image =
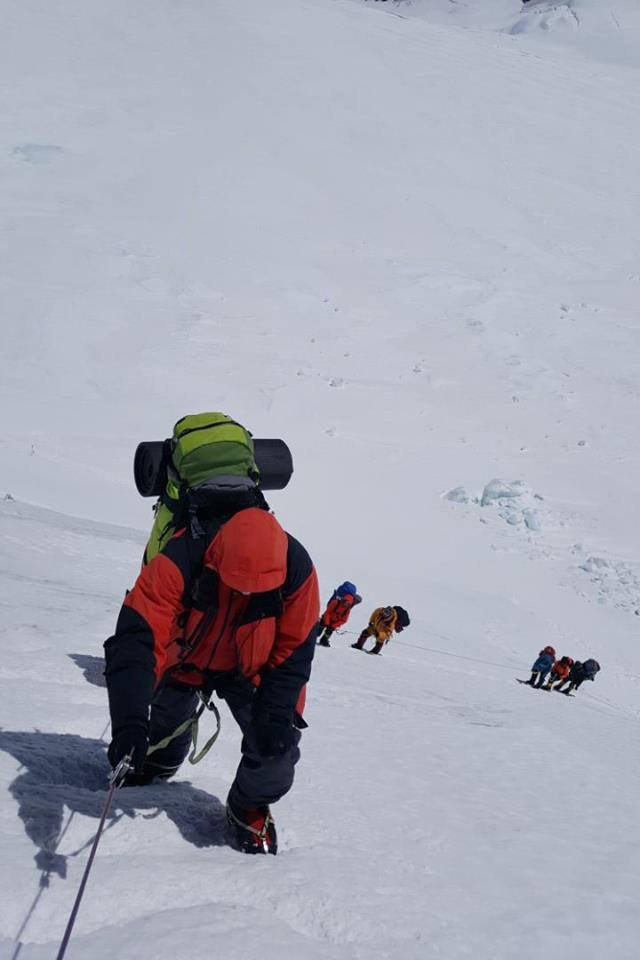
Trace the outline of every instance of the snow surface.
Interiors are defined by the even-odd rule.
[[[288,489],[269,498],[279,518],[313,553],[326,599],[338,581],[354,579],[364,599],[342,634],[315,659],[298,781],[275,810],[282,848],[277,858],[245,858],[223,845],[223,804],[238,759],[239,735],[228,715],[214,753],[169,784],[120,792],[100,846],[67,957],[181,959],[206,952],[230,959],[419,960],[631,960],[638,955],[640,650],[639,465],[640,42],[636,2],[540,4],[346,0],[186,0],[178,5],[165,0],[0,0],[0,273],[2,306],[0,632],[1,959],[43,960],[56,954],[106,794],[108,714],[101,667],[102,645],[135,574],[152,514],[132,486],[131,459],[138,440],[163,438],[181,415],[209,408],[229,411],[260,436],[284,436],[294,452],[296,471]],[[572,699],[516,685],[546,642],[575,658],[597,657],[603,670]],[[376,659],[353,652],[348,644],[378,604],[402,603],[412,625]]]
[[[516,0],[353,0],[379,9],[389,15],[427,20],[431,23],[439,23],[466,29],[497,31],[538,43],[562,46],[565,54],[570,50],[591,60],[618,66],[640,67],[640,6],[636,0],[530,0],[521,4]]]

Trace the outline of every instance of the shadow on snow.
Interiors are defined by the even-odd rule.
[[[107,794],[109,766],[106,756],[106,744],[101,740],[83,738],[78,735],[0,730],[0,748],[21,763],[21,769],[9,789],[18,804],[18,814],[29,837],[38,849],[35,860],[45,886],[51,873],[65,878],[68,857],[76,856],[91,844],[93,836],[80,848],[67,854],[58,854],[58,847],[71,820],[63,827],[65,806],[73,815],[79,814],[100,820]],[[164,812],[175,825],[184,839],[197,847],[225,845],[224,806],[219,799],[185,782],[179,782],[120,789],[116,792],[105,829],[109,829],[124,817],[154,818]]]
[[[104,675],[105,662],[103,657],[94,656],[82,654],[69,654],[70,659],[83,671],[84,679],[89,683],[95,686],[106,688],[106,679]]]

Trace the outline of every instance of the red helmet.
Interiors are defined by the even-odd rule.
[[[556,652],[554,648],[552,646],[548,645],[543,648],[543,653],[545,653],[555,658],[556,656]]]

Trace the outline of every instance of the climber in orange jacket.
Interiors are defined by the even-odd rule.
[[[277,853],[277,837],[269,806],[290,790],[298,758],[306,685],[311,671],[319,612],[318,584],[315,569],[306,549],[283,529],[268,510],[247,507],[224,521],[217,521],[196,541],[182,528],[143,569],[122,607],[114,635],[105,642],[106,675],[112,726],[108,757],[114,769],[125,756],[133,759],[129,782],[138,786],[174,775],[190,750],[192,720],[197,714],[200,691],[207,702],[213,693],[226,701],[243,734],[240,763],[227,800],[227,816],[234,844],[247,853]]]
[[[319,622],[320,633],[318,641],[319,645],[330,647],[329,639],[335,631],[346,623],[354,606],[362,602],[362,598],[357,594],[355,585],[347,582],[335,590]]]
[[[561,685],[568,677],[574,662],[572,658],[568,656],[564,656],[554,663],[547,682],[543,685],[542,689],[548,690],[552,689],[553,684],[557,682]]]

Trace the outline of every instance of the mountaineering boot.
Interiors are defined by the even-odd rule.
[[[274,821],[267,805],[262,805],[243,809],[233,805],[227,799],[226,815],[231,844],[242,852],[250,854],[277,854],[277,835]]]
[[[329,639],[325,636],[322,636],[318,641],[318,645],[320,645],[324,647],[330,647]]]
[[[380,654],[384,644],[382,642],[378,641],[375,645],[369,652],[370,654],[375,655]]]
[[[356,642],[350,645],[353,648],[362,650],[366,641],[368,634],[366,630],[361,633]]]

